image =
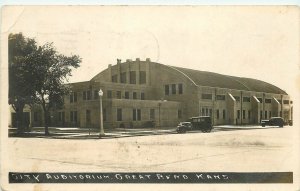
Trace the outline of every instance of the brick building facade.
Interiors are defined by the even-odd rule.
[[[214,125],[223,124],[259,124],[261,119],[267,119],[273,116],[281,116],[286,120],[292,119],[292,102],[289,95],[284,91],[277,87],[268,83],[256,79],[242,78],[170,66],[152,62],[148,58],[144,61],[137,59],[134,61],[128,59],[125,63],[118,59],[116,65],[109,65],[108,68],[98,74],[89,81],[69,84],[71,88],[72,92],[64,98],[64,104],[62,108],[51,112],[51,126],[72,126],[98,128],[100,123],[100,104],[98,92],[101,88],[104,93],[102,98],[103,102],[103,120],[105,128],[128,127],[148,127],[153,121],[157,127],[162,126],[174,126],[180,121],[185,121],[194,116],[205,115],[212,116]],[[42,115],[39,110],[32,110],[32,125],[35,126],[41,125]]]

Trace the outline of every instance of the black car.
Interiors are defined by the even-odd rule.
[[[283,118],[279,117],[273,117],[268,120],[263,120],[261,121],[261,125],[262,127],[269,126],[277,126],[282,127],[284,126],[284,122]]]
[[[189,130],[192,130],[192,126],[191,122],[180,122],[177,127],[176,131],[179,133],[184,133]]]
[[[207,132],[211,132],[212,128],[213,130],[212,120],[210,116],[200,116],[196,117],[192,117],[191,120],[192,125],[194,130],[201,130],[201,131],[206,133]]]

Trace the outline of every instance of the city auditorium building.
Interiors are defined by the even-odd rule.
[[[125,63],[118,59],[116,65],[108,65],[108,68],[99,73],[89,81],[69,84],[71,88],[71,94],[64,97],[64,106],[51,112],[51,125],[55,126],[99,128],[100,122],[100,101],[98,93],[100,89],[103,91],[102,101],[103,109],[103,122],[105,128],[115,128],[119,127],[132,128],[147,127],[154,123],[156,127],[174,126],[181,121],[186,121],[190,118],[196,116],[211,116],[213,120],[214,125],[226,124],[235,125],[259,124],[261,119],[266,119],[276,116],[281,116],[286,120],[292,119],[292,102],[289,95],[284,91],[273,85],[259,80],[247,78],[228,76],[215,73],[171,66],[153,62],[151,62],[149,58],[143,61],[138,58],[134,61],[127,59]],[[35,110],[33,113],[32,126],[38,126],[42,125],[42,113]]]

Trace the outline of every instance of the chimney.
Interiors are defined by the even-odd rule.
[[[129,59],[126,59],[126,62],[131,62],[133,60]]]
[[[151,62],[150,58],[146,58],[146,62]]]
[[[108,64],[108,68],[110,68],[112,65],[113,64]]]
[[[140,58],[136,58],[136,61],[140,61]]]

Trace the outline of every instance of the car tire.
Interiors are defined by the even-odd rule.
[[[265,125],[262,125],[262,127],[265,127]]]

